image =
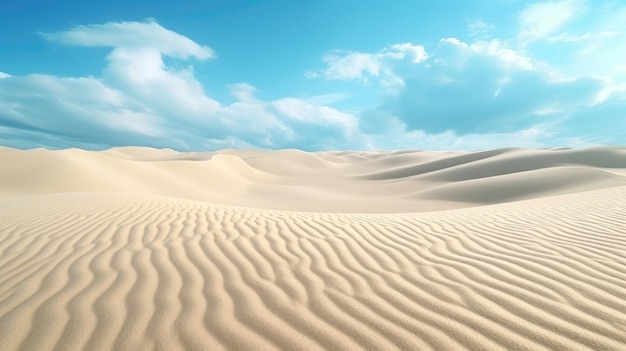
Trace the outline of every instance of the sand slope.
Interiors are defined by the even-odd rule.
[[[573,150],[538,150],[504,149],[470,153],[454,153],[413,151],[367,152],[331,152],[309,153],[297,150],[263,151],[242,151],[228,150],[200,153],[177,153],[173,151],[134,147],[92,152],[74,149],[55,151],[40,149],[25,151],[10,149],[0,153],[0,170],[0,196],[8,197],[82,191],[100,191],[162,195],[225,204],[268,209],[347,213],[356,212],[379,213],[420,212],[498,203],[626,185],[626,148],[613,147]]]
[[[181,155],[170,150],[116,149],[100,152],[3,149],[0,155],[0,325],[1,350],[148,350],[288,349],[587,350],[626,350],[626,151],[622,147],[579,150],[498,150],[479,153],[390,152],[380,153],[343,152],[308,154],[293,149],[274,153],[230,151]],[[412,213],[364,213],[377,198],[380,212],[416,210]],[[292,203],[316,212],[284,211]],[[331,213],[328,208],[360,213]],[[231,205],[252,204],[258,208]]]

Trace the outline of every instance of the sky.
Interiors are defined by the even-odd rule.
[[[53,149],[78,148],[99,150],[117,146],[144,146],[189,151],[225,149],[377,150],[388,149],[477,150],[505,147],[585,147],[599,145],[626,145],[626,2],[619,0],[566,0],[544,1],[504,0],[431,1],[399,0],[212,0],[200,1],[120,0],[98,1],[58,0],[4,0],[0,2],[0,145],[26,149],[41,147]]]

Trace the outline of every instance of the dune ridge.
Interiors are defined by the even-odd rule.
[[[121,149],[99,152],[30,150],[2,150],[0,177],[0,339],[3,350],[208,350],[276,349],[395,350],[626,350],[626,220],[625,147],[575,150],[501,150],[483,154],[419,152],[331,152],[310,154],[289,150],[277,153],[226,150],[218,153],[179,154],[171,150]],[[367,204],[377,198],[390,207],[378,206],[369,214]],[[314,211],[280,210],[292,202]],[[324,211],[343,198],[344,211]],[[289,169],[285,162],[295,157],[297,165]],[[271,198],[272,191],[281,189],[286,190]],[[413,213],[390,213],[411,208]]]
[[[382,152],[327,152],[309,153],[298,150],[261,151],[231,150],[208,152],[179,153],[168,149],[161,150],[134,147],[125,147],[93,152],[74,149],[54,151],[42,149],[24,151],[12,149],[0,153],[0,164],[11,166],[0,168],[0,195],[5,197],[83,191],[101,191],[160,195],[249,207],[296,211],[358,213],[407,213],[472,207],[626,185],[626,147],[601,147],[585,149],[557,149],[539,150],[505,149],[471,152],[390,151]]]

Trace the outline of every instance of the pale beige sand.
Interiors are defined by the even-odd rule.
[[[626,350],[626,147],[577,150],[497,150],[474,153],[407,152],[344,152],[306,153],[295,150],[272,152],[226,150],[215,153],[180,154],[173,151],[138,148],[111,149],[103,152],[0,149],[0,350],[83,350],[351,349],[528,350]]]
[[[539,150],[503,149],[469,153],[427,152],[332,152],[308,153],[297,150],[265,151],[240,151],[228,150],[200,153],[177,153],[173,151],[134,147],[92,152],[75,149],[56,151],[40,149],[25,151],[6,149],[0,156],[0,198],[68,192],[116,192],[161,195],[232,205],[278,210],[349,213],[354,212],[380,213],[417,212],[461,208],[592,190],[626,185],[626,148],[610,147],[576,150]]]

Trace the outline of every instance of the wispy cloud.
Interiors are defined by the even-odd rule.
[[[495,29],[495,26],[487,23],[482,20],[475,20],[477,21],[472,21],[468,22],[468,32],[471,37],[482,37],[484,36],[491,31]]]
[[[516,41],[519,46],[527,52],[533,52],[536,47],[546,62],[555,61],[559,62],[554,66],[562,73],[568,75],[596,75],[606,77],[611,77],[615,80],[622,80],[626,78],[619,70],[626,45],[626,6],[620,2],[612,1],[602,3],[579,0],[565,0],[550,2],[541,2],[528,5],[519,15],[519,30]],[[550,45],[551,50],[546,50],[546,45]]]
[[[621,35],[623,34],[623,32],[617,31],[605,31],[607,32],[591,33],[589,32],[582,34],[562,33],[546,38],[547,41],[552,42],[561,42],[576,43],[592,41],[598,42],[597,41],[606,39]]]
[[[562,0],[560,1],[540,2],[529,5],[522,11],[519,17],[520,27],[519,38],[524,44],[546,38],[565,26],[568,23],[584,13],[587,8],[586,0]]]
[[[188,38],[163,27],[153,20],[142,22],[110,22],[103,24],[82,25],[76,26],[66,31],[54,33],[41,33],[46,39],[59,42],[64,44],[91,47],[110,47],[137,50],[141,49],[156,50],[162,54],[183,59],[192,57],[203,60],[215,57],[213,50],[206,46],[200,45]]]
[[[410,43],[400,43],[387,46],[377,53],[371,53],[343,51],[338,51],[328,55],[323,60],[327,67],[319,72],[311,71],[306,73],[307,77],[312,78],[322,77],[331,80],[359,80],[363,82],[369,82],[370,79],[374,79],[386,86],[391,87],[402,83],[401,79],[393,73],[393,67],[403,62],[418,64],[428,58],[426,51],[423,46]]]

